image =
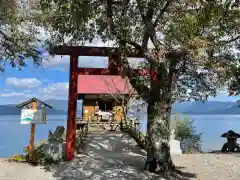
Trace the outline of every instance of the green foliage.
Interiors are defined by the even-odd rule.
[[[239,57],[237,61],[238,63],[236,65],[232,65],[228,72],[229,82],[228,80],[229,93],[230,97],[232,95],[239,95],[240,93],[240,69],[239,62],[240,64],[240,59]]]
[[[15,0],[0,0],[0,60],[0,71],[4,71],[6,63],[11,65],[11,66],[20,70],[27,65],[25,58],[29,58],[33,60],[39,66],[42,62],[43,58],[36,53],[36,47],[39,43],[39,39],[37,39],[39,32],[37,28],[32,22],[32,15],[31,4],[26,2],[22,2]]]
[[[200,140],[201,142],[201,132],[200,134],[196,133],[196,128],[194,124],[194,120],[190,120],[189,118],[185,117],[182,120],[179,115],[178,117],[177,117],[173,120],[172,127],[175,131],[175,139],[179,140],[181,143],[181,147],[184,153],[192,153],[197,151],[197,152],[201,151]]]
[[[239,34],[240,30],[239,22],[240,16],[239,9],[239,4],[233,0],[227,1],[201,1],[197,0],[177,1],[153,1],[149,0],[145,1],[141,0],[133,1],[112,1],[102,2],[101,0],[87,1],[80,0],[74,1],[50,0],[39,0],[37,24],[46,27],[51,33],[50,45],[59,44],[83,44],[87,41],[91,41],[95,38],[100,38],[104,43],[108,40],[112,41],[122,48],[122,60],[124,64],[128,64],[125,57],[130,49],[137,49],[141,51],[146,59],[148,65],[143,66],[144,69],[150,70],[156,72],[161,82],[155,86],[150,85],[155,83],[151,77],[145,78],[138,76],[132,76],[132,72],[128,65],[124,66],[122,73],[131,79],[131,84],[142,98],[148,102],[154,92],[155,101],[161,101],[165,98],[166,92],[171,92],[171,101],[180,100],[206,100],[208,96],[216,96],[216,89],[224,84],[228,78],[226,74],[230,64],[235,63],[235,59],[230,55],[239,42],[240,38]],[[151,39],[154,48],[150,50],[146,48]],[[199,72],[200,69],[206,72]],[[159,90],[152,90],[157,87]]]
[[[51,157],[47,156],[44,152],[42,148],[43,148],[43,142],[39,143],[35,146],[32,155],[32,159],[33,160],[29,161],[29,148],[28,146],[24,148],[24,153],[26,154],[22,155],[16,154],[11,157],[10,160],[11,161],[22,163],[25,162],[31,163],[35,165],[41,164],[42,165],[46,164],[47,163],[52,163],[54,162]]]
[[[87,134],[89,130],[90,130],[95,131],[92,128],[88,129],[87,125],[84,126],[84,127],[79,130],[76,134],[76,143],[75,145],[77,153],[79,153],[79,151],[81,148],[82,143],[83,139]],[[96,127],[95,132],[97,129]]]
[[[18,162],[20,163],[27,162],[27,160],[25,156],[23,155],[18,154],[14,154],[9,160],[9,161]]]
[[[54,132],[50,131],[49,132],[48,136],[48,140],[42,140],[34,144],[34,146],[32,154],[32,159],[33,160],[29,161],[29,146],[25,147],[24,148],[24,155],[15,155],[9,160],[16,162],[27,162],[36,165],[40,164],[42,165],[54,163],[57,163],[63,159],[58,160],[54,160],[51,156],[44,151],[44,144],[45,144],[58,141],[58,142],[62,143],[65,139],[66,135],[64,130],[66,129],[62,126],[58,126]]]
[[[40,143],[36,146],[35,146],[33,151],[32,154],[32,160],[29,162],[29,148],[27,147],[24,148],[25,155],[25,159],[27,159],[29,163],[40,164],[42,165],[47,164],[49,164],[55,162],[52,158],[45,153],[44,152],[43,147],[43,143],[44,142]]]
[[[63,142],[65,140],[66,136],[66,132],[64,126],[58,126],[53,133],[50,129],[48,136],[48,140],[50,141],[54,140],[52,141],[56,141]]]

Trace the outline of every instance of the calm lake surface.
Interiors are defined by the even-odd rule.
[[[196,129],[198,133],[203,133],[202,138],[202,147],[203,151],[208,151],[213,150],[220,149],[222,145],[225,141],[225,139],[220,137],[222,133],[227,131],[231,129],[237,132],[240,132],[240,115],[187,115],[188,118],[194,119],[195,125],[196,125]],[[8,115],[6,116],[0,116],[0,158],[4,158],[9,157],[16,153],[23,153],[23,147],[29,144],[30,129],[30,125],[20,125],[20,116],[16,115],[12,116]],[[48,130],[55,130],[56,126],[62,125],[66,127],[66,123],[67,115],[48,115],[47,118],[48,119],[47,124],[40,124],[36,125],[35,142],[36,142],[42,139],[46,139],[48,135]],[[143,122],[141,129],[143,129],[147,122]]]

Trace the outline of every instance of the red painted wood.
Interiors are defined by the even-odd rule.
[[[104,69],[98,68],[78,68],[78,70],[77,71],[79,75],[119,75],[119,73],[111,72],[109,69],[105,68]],[[155,74],[153,73],[151,73],[145,69],[134,69],[134,74],[141,76],[141,75],[143,76],[147,76],[151,74]]]
[[[74,159],[75,151],[76,131],[76,119],[77,103],[77,99],[78,97],[77,92],[78,74],[77,70],[78,66],[78,56],[72,55],[70,57],[70,70],[69,85],[69,89],[68,108],[68,114],[67,125],[66,144],[66,160],[69,161],[73,160]]]
[[[109,69],[107,68],[102,69],[100,68],[78,68],[77,72],[79,73],[77,74],[84,75],[110,75]]]
[[[55,46],[50,52],[51,54],[60,55],[69,55],[74,54],[80,56],[109,56],[113,54],[115,54],[115,52],[119,51],[119,49],[114,47],[99,47],[81,46]],[[143,55],[135,50],[130,53],[129,51],[128,56],[129,57],[144,57]],[[130,52],[130,47],[129,50]]]
[[[109,56],[108,63],[108,68],[111,75],[119,75],[121,72],[121,63],[119,57],[115,56]]]
[[[128,95],[126,94],[131,94],[135,91],[134,90],[129,81],[128,78],[124,78],[118,75],[119,76],[114,75],[110,76],[111,75],[78,75],[78,94],[106,94],[110,95],[119,94],[123,94]]]

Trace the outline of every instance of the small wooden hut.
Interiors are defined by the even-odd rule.
[[[124,112],[123,108],[126,103],[126,97],[133,93],[133,89],[129,82],[127,78],[123,78],[120,76],[98,75],[78,75],[78,100],[83,100],[82,118],[83,116],[84,121],[99,122],[112,120],[116,122],[121,122],[124,118]]]

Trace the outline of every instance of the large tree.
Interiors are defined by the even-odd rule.
[[[37,38],[39,33],[38,29],[35,25],[32,20],[32,12],[31,8],[34,2],[28,3],[28,1],[10,0],[0,0],[0,71],[4,71],[6,64],[10,64],[12,67],[16,67],[20,70],[27,64],[25,59],[31,57],[36,64],[40,65],[43,59],[41,55],[41,50],[36,47],[40,47],[39,41]]]
[[[150,164],[154,163],[156,159],[160,168],[164,170],[172,169],[174,167],[170,156],[169,144],[169,122],[172,103],[177,100],[206,100],[209,95],[215,95],[218,85],[224,82],[227,68],[234,60],[231,52],[240,38],[240,22],[239,5],[238,1],[230,0],[224,1],[180,0],[176,1],[168,0],[94,0],[76,0],[72,1],[58,0],[40,0],[40,10],[37,15],[37,22],[45,27],[52,32],[52,43],[65,45],[70,44],[81,44],[87,41],[91,41],[95,38],[99,38],[105,41],[109,40],[114,42],[121,48],[121,58],[122,68],[124,75],[128,76],[132,85],[138,93],[148,104],[148,137],[151,143],[148,149],[148,155],[145,168],[149,170]],[[148,70],[153,75],[146,77],[136,76],[130,67],[126,57],[131,50],[136,50],[146,59],[146,63],[141,67]],[[150,41],[153,47],[148,47]]]

